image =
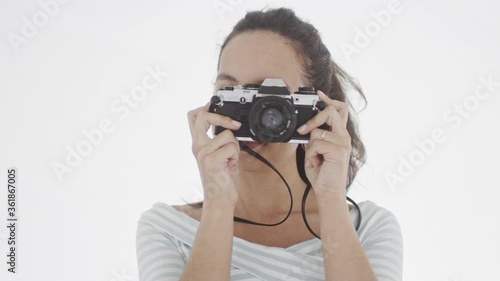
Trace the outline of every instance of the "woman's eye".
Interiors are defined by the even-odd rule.
[[[222,84],[218,87],[216,88],[218,89],[222,89],[226,87],[232,86],[233,85],[226,84]]]

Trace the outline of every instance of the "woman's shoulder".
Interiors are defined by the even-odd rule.
[[[358,203],[358,206],[359,204],[360,208],[364,208],[365,210],[382,212],[384,211],[388,211],[388,209],[384,208],[385,207],[379,205],[373,201],[369,200],[365,200]]]
[[[359,203],[358,204],[361,210],[362,215],[362,219],[366,223],[379,223],[386,219],[393,220],[397,221],[395,214],[387,208],[380,205],[370,200],[366,200]]]
[[[383,217],[393,217],[395,220],[395,215],[393,212],[386,208],[370,200],[366,200],[359,203],[358,204],[361,210],[363,215],[365,215],[369,218],[374,219],[372,218]]]
[[[162,243],[167,243],[164,241],[170,241],[181,249],[192,247],[195,235],[199,225],[199,223],[184,212],[189,212],[189,208],[185,206],[181,206],[171,205],[164,202],[156,202],[148,209],[142,212],[137,223],[137,238],[140,242],[144,237],[153,235],[155,238],[162,237]]]
[[[401,236],[401,230],[400,225],[396,216],[393,212],[386,208],[377,204],[372,201],[369,200],[358,203],[361,210],[362,219],[359,234],[361,242],[370,240],[377,239],[378,236],[383,235],[387,236],[388,235]]]
[[[198,221],[200,221],[202,212],[202,208],[200,208],[187,204],[183,205],[172,205],[170,206],[179,212],[184,214]]]
[[[153,206],[141,214],[141,219],[145,217],[154,217],[161,220],[170,219],[178,219],[192,221],[200,221],[202,213],[202,208],[200,208],[191,204],[178,205],[168,204],[164,202],[155,202]],[[394,214],[388,209],[377,204],[369,199],[358,203],[362,216],[362,224],[382,218],[391,218],[396,219]],[[355,207],[351,211],[351,213],[356,214],[358,213]]]
[[[198,215],[196,208],[186,205],[173,205],[162,202],[156,202],[148,209],[142,212],[138,221],[140,223],[146,223],[163,230],[167,232],[172,232],[172,230],[178,229],[189,232],[196,231],[197,225],[196,219]]]

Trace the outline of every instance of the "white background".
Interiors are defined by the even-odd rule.
[[[361,83],[368,100],[368,107],[359,114],[362,139],[367,147],[368,159],[349,195],[358,202],[370,200],[392,211],[400,222],[404,237],[404,280],[499,281],[500,229],[498,221],[499,127],[500,85],[495,86],[489,97],[474,101],[474,94],[482,76],[500,82],[500,34],[499,3],[492,1],[460,1],[400,0],[399,10],[386,25],[376,30],[374,13],[387,8],[389,1],[209,1],[69,1],[37,28],[32,37],[17,45],[11,42],[12,33],[23,36],[24,18],[33,23],[34,14],[43,22],[43,9],[38,1],[2,1],[0,5],[0,197],[0,211],[3,222],[0,231],[0,280],[138,280],[135,253],[135,229],[139,215],[159,200],[176,205],[201,199],[198,171],[192,152],[186,112],[209,101],[216,70],[218,44],[247,10],[285,5],[316,26],[336,61]],[[7,273],[6,257],[7,167],[18,167],[18,274]],[[66,165],[67,148],[74,148],[86,139],[81,131],[97,129],[100,121],[109,118],[114,127],[71,172],[65,173],[59,181],[52,167],[54,162]],[[158,67],[170,75],[124,118],[110,108],[113,102],[141,84],[148,67]],[[412,155],[421,161],[403,181],[391,186],[385,177],[389,173],[398,174],[398,166]],[[355,46],[356,30],[368,27],[373,29],[368,44],[349,57],[341,49],[342,44]],[[435,129],[441,129],[446,139],[425,156],[415,142],[430,138]],[[469,110],[466,118],[449,111],[465,101]],[[443,119],[443,113],[459,119],[460,124]],[[215,10],[214,5],[225,6],[226,10]]]

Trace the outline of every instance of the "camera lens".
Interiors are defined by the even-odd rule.
[[[261,118],[261,124],[265,127],[273,131],[278,132],[280,131],[280,127],[282,127],[283,123],[283,116],[279,110],[275,108],[268,108],[262,113]]]
[[[285,98],[274,96],[267,96],[257,100],[250,110],[248,119],[251,133],[256,141],[269,142],[287,142],[291,137],[294,132],[297,123],[295,109],[290,100]]]

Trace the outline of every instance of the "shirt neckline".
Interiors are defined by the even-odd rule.
[[[321,246],[321,240],[315,237],[300,242],[285,248],[284,247],[270,246],[255,243],[233,235],[233,241],[236,243],[240,243],[253,246],[266,248],[268,249],[291,250],[298,252],[302,249],[306,248],[311,245],[316,243]],[[194,228],[193,230],[196,231],[200,223],[199,221],[180,211],[168,204],[163,202],[157,202],[163,205],[173,214],[181,218],[185,221],[189,223],[190,226]],[[352,220],[355,218],[357,210],[355,206],[349,212]],[[360,203],[357,204],[360,205]]]

